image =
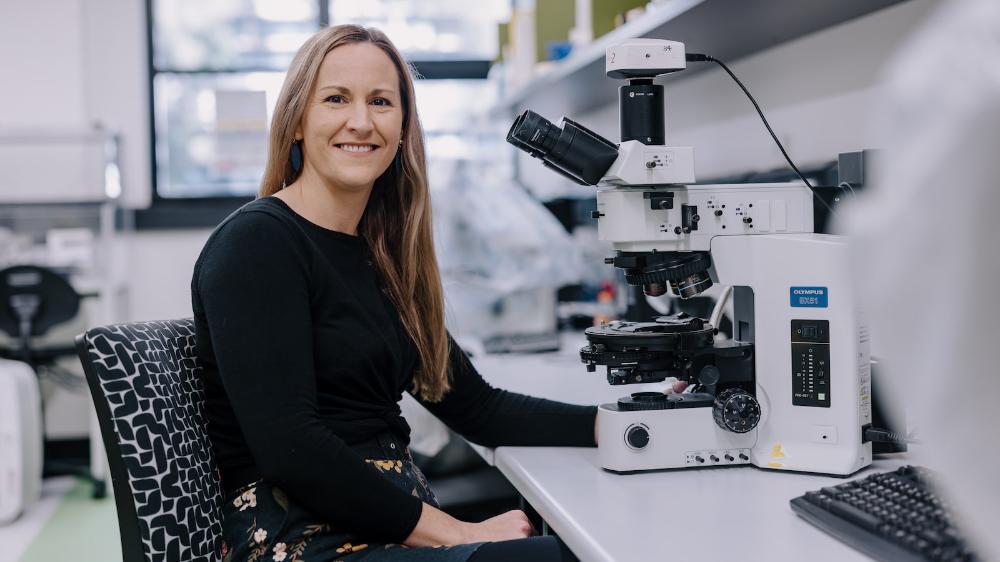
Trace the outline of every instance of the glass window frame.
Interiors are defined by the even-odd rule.
[[[155,108],[156,98],[154,82],[158,74],[186,75],[212,73],[274,71],[274,68],[256,67],[233,69],[180,69],[157,68],[155,64],[154,39],[154,2],[167,0],[145,0],[147,84],[148,88],[147,113],[149,128],[149,151],[150,163],[148,180],[152,189],[150,208],[137,210],[134,214],[134,227],[139,230],[201,228],[213,227],[239,207],[253,199],[253,196],[215,196],[169,197],[162,195],[158,184],[157,135]],[[493,60],[409,60],[423,80],[446,79],[485,79]],[[328,0],[315,0],[318,5],[317,31],[330,24],[330,17]]]

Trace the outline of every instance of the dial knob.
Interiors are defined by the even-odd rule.
[[[628,445],[634,449],[643,449],[648,445],[650,438],[648,430],[642,426],[636,425],[630,427],[626,432],[625,438]]]
[[[713,408],[713,416],[718,426],[722,429],[736,433],[746,433],[755,428],[760,421],[761,413],[760,405],[756,398],[743,389],[731,388],[722,392],[716,397]]]

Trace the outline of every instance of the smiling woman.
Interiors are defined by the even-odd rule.
[[[478,524],[459,521],[444,513],[408,451],[409,428],[397,404],[407,391],[439,418],[472,441],[486,445],[594,446],[596,409],[543,400],[492,388],[484,381],[445,330],[442,290],[433,244],[422,129],[416,111],[411,70],[382,32],[353,25],[324,29],[308,40],[296,54],[275,107],[269,137],[268,157],[259,197],[227,218],[210,237],[195,266],[192,290],[199,358],[204,366],[210,433],[228,499],[224,506],[222,556],[235,560],[428,560],[485,562],[520,558],[543,561],[573,560],[554,537],[536,537],[523,511],[510,511]]]

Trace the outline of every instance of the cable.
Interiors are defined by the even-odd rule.
[[[736,83],[746,95],[756,110],[767,130],[790,166],[795,172],[801,180],[812,192],[814,197],[821,202],[831,215],[836,215],[831,206],[819,195],[814,187],[806,178],[792,160],[777,137],[756,101],[749,91],[730,69],[721,61],[709,55],[696,53],[688,53],[686,56],[686,61],[691,62],[714,62],[720,66]]]
[[[874,442],[891,443],[903,445],[908,443],[917,444],[921,442],[908,436],[893,432],[880,428],[876,428],[868,426],[864,428],[863,437],[863,442]]]
[[[732,286],[726,286],[718,298],[716,302],[710,317],[710,324],[717,330],[718,330],[728,300],[732,292]]]

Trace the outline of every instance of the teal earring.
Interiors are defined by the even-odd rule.
[[[399,147],[395,156],[393,165],[394,167],[394,172],[397,178],[402,175],[402,153],[403,141],[402,138],[399,142]]]
[[[290,150],[290,159],[293,172],[297,174],[301,171],[303,163],[303,156],[301,146],[301,141],[294,141]]]

